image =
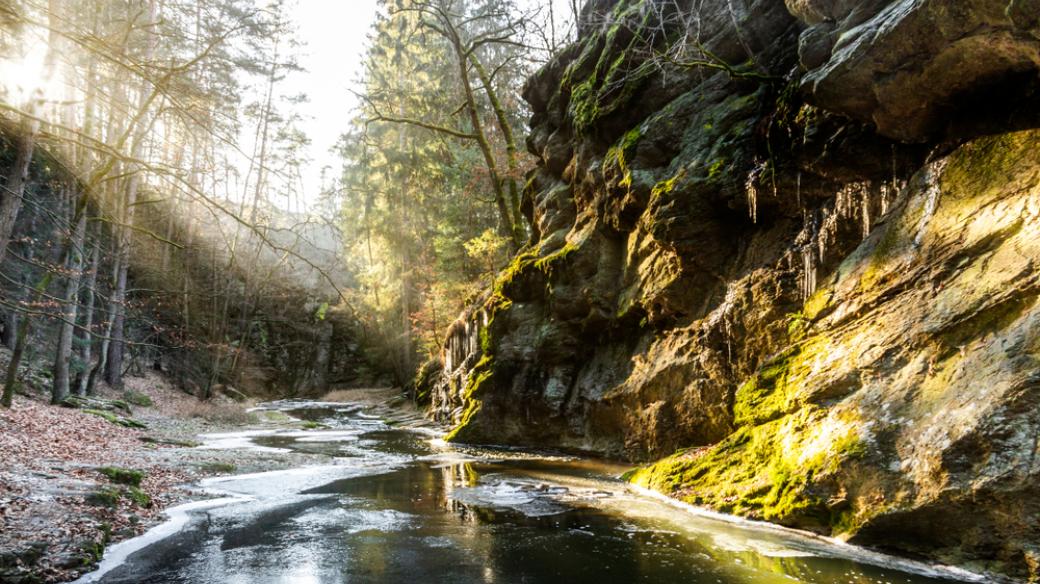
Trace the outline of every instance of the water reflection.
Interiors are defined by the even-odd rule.
[[[131,556],[127,563],[102,577],[104,582],[207,582],[522,583],[697,583],[712,584],[790,582],[872,584],[922,584],[940,580],[836,557],[823,543],[773,532],[752,530],[708,518],[692,516],[662,503],[631,493],[615,478],[621,468],[594,461],[474,449],[456,449],[414,432],[395,429],[356,407],[316,404],[299,407],[290,404],[277,407],[297,418],[319,422],[325,429],[255,434],[242,438],[255,447],[289,449],[328,456],[329,466],[213,481],[211,486],[242,496],[243,502],[197,513],[188,528]]]

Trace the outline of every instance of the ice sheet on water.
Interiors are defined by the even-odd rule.
[[[529,517],[556,515],[567,511],[568,507],[561,500],[571,493],[568,488],[560,486],[552,486],[520,479],[508,479],[489,475],[484,478],[484,482],[475,486],[457,488],[449,494],[451,498],[461,503],[474,506],[513,510]]]

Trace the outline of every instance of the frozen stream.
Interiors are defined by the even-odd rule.
[[[916,584],[945,581],[952,573],[781,530],[699,515],[629,489],[615,477],[626,468],[582,459],[449,446],[427,434],[391,427],[359,406],[281,401],[264,407],[325,425],[323,429],[258,431],[206,436],[205,448],[284,449],[328,455],[328,465],[207,480],[202,484],[220,498],[171,509],[171,520],[141,537],[110,548],[99,571],[84,577],[83,582],[126,583],[454,583],[693,583],[720,584],[784,582],[860,584]]]

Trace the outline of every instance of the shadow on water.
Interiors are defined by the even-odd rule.
[[[592,461],[451,448],[418,434],[389,428],[356,409],[311,407],[285,410],[294,417],[321,422],[327,430],[284,432],[250,438],[258,445],[327,454],[336,465],[320,469],[227,479],[218,488],[250,498],[245,501],[196,513],[188,527],[131,555],[125,563],[103,576],[101,582],[283,583],[336,582],[409,583],[657,583],[836,582],[856,584],[921,584],[941,580],[823,555],[814,546],[777,533],[759,532],[715,520],[696,517],[626,491],[613,476],[618,468]]]

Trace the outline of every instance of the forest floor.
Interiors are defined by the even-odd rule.
[[[141,405],[132,406],[132,419],[147,427],[127,428],[85,411],[48,405],[44,396],[17,396],[12,410],[0,410],[0,582],[67,582],[90,570],[99,560],[106,546],[142,533],[162,520],[163,510],[178,503],[209,496],[192,486],[203,477],[265,471],[318,463],[305,454],[199,448],[200,435],[276,425],[293,426],[301,423],[287,419],[267,419],[276,413],[248,411],[251,403],[238,403],[222,396],[204,402],[178,390],[157,374],[150,373],[142,377],[127,377],[124,392],[103,388],[99,397],[114,399],[131,399]],[[393,395],[389,390],[335,391],[327,397],[333,401],[385,401]]]

